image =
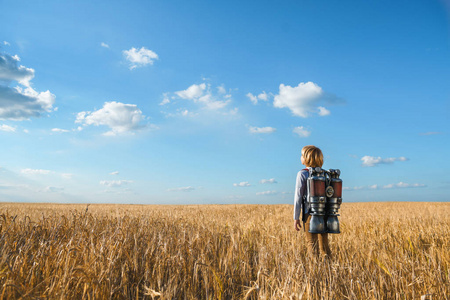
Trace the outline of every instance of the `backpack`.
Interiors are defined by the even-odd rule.
[[[319,167],[314,168],[310,167],[308,168],[309,175],[307,182],[307,190],[306,203],[309,207],[311,216],[309,233],[330,233],[339,234],[340,232],[338,214],[342,200],[342,180],[339,178],[340,174],[340,169],[335,169],[325,170]]]

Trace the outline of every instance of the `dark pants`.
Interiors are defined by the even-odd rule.
[[[309,251],[313,254],[317,256],[319,256],[319,252],[321,253],[320,254],[325,256],[331,257],[331,251],[329,247],[328,237],[328,233],[315,234],[309,232],[311,215],[308,215],[306,222],[303,222],[303,225],[304,231],[306,235],[307,244]]]

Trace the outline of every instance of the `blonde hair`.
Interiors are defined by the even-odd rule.
[[[323,156],[322,152],[319,148],[312,145],[308,145],[303,147],[301,153],[304,159],[304,162],[306,166],[311,167],[322,167],[323,163]]]

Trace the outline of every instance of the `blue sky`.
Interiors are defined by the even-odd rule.
[[[345,189],[342,201],[449,201],[450,176],[448,172],[450,101],[450,1],[444,1],[151,1],[0,1],[0,201],[178,204],[233,203],[292,204],[296,173],[301,169],[300,152],[303,146],[312,144],[321,148],[325,156],[324,169],[341,168]]]

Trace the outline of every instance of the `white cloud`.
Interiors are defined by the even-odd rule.
[[[159,58],[157,54],[151,50],[147,49],[143,47],[139,50],[133,47],[129,50],[124,50],[123,52],[126,57],[126,59],[131,63],[130,66],[130,70],[147,65],[153,65],[154,61],[158,59]]]
[[[251,93],[247,93],[246,95],[255,106],[258,102],[258,100],[267,101],[268,101],[269,97],[269,93],[268,95],[264,90],[263,92],[256,96]]]
[[[361,190],[368,189],[368,186],[361,186],[357,187],[343,187],[343,190],[351,191],[354,190]]]
[[[326,116],[331,114],[331,112],[327,109],[324,107],[320,106],[318,107],[319,113],[317,113],[321,116]]]
[[[107,44],[103,42],[102,41],[101,46],[105,48],[109,48],[111,47]]]
[[[32,117],[39,117],[42,113],[52,111],[55,100],[55,96],[50,91],[42,92],[35,91],[30,85],[30,80],[34,78],[34,70],[17,64],[21,60],[17,55],[13,56],[6,54],[0,54],[0,119],[19,120],[23,120]],[[21,85],[26,87],[25,89],[21,87],[17,86],[13,88],[8,86],[9,82],[13,81],[17,81]],[[6,85],[1,83],[6,81]]]
[[[361,158],[362,164],[362,166],[367,167],[371,167],[375,166],[379,164],[391,164],[396,161],[408,161],[409,159],[405,157],[391,158],[386,158],[384,159],[380,157],[366,156],[365,156]]]
[[[304,83],[302,82],[296,87],[292,87],[288,85],[280,84],[279,89],[279,94],[274,96],[274,107],[281,108],[289,108],[294,115],[299,116],[304,118],[308,117],[311,113],[315,113],[317,110],[316,106],[324,95],[322,88],[316,84],[312,82],[308,82]]]
[[[6,41],[3,41],[3,44],[7,46],[10,46],[10,43]]]
[[[159,104],[160,105],[166,105],[166,104],[170,103],[170,99],[165,95],[163,99]]]
[[[264,91],[258,95],[257,98],[260,100],[264,101],[268,101],[269,97],[269,95]]]
[[[29,130],[25,129],[22,131],[25,133],[29,133]]]
[[[298,136],[303,137],[309,137],[311,133],[311,131],[309,131],[302,126],[298,126],[300,127],[295,127],[293,130],[293,132],[297,134]]]
[[[3,125],[0,125],[0,131],[11,132],[15,132],[16,130],[16,128],[14,127],[9,126],[5,124],[1,124]]]
[[[233,186],[238,187],[248,187],[252,185],[248,183],[250,182],[241,182],[239,183],[233,183]]]
[[[38,169],[32,169],[26,168],[28,169],[23,169],[22,168],[21,173],[28,175],[47,175],[51,173],[51,171],[50,170]]]
[[[250,92],[245,95],[250,99],[250,100],[252,103],[256,105],[258,103],[258,99],[257,96],[255,96],[251,93]]]
[[[167,191],[172,192],[172,191],[176,192],[178,191],[185,192],[189,192],[195,190],[195,188],[190,186],[188,186],[186,187],[172,188],[167,190]]]
[[[19,66],[18,63],[20,59],[17,55],[11,56],[7,54],[0,54],[0,80],[11,81],[16,81],[25,86],[29,87],[29,81],[34,78],[35,69],[29,68],[22,65]]]
[[[89,125],[93,125],[97,126],[101,125],[105,125],[111,128],[111,131],[106,132],[104,135],[115,135],[128,132],[132,132],[145,127],[142,123],[146,118],[142,115],[142,111],[137,108],[137,105],[131,104],[126,104],[113,101],[111,102],[105,102],[103,108],[93,112],[87,112],[85,111],[78,113],[75,123],[83,123],[85,126]]]
[[[211,88],[209,84],[202,83],[200,84],[194,84],[190,86],[185,90],[175,92],[175,95],[182,99],[192,100],[194,103],[201,104],[205,108],[212,110],[218,110],[223,108],[228,105],[231,101],[231,95],[219,95],[226,100],[219,100],[217,96],[212,93]],[[225,87],[221,86],[223,89]]]
[[[25,89],[19,88],[21,87],[16,87],[16,90],[23,95],[27,96],[33,99],[37,99],[35,101],[35,105],[37,104],[39,110],[49,112],[53,110],[57,110],[57,108],[53,109],[53,105],[55,101],[55,95],[53,95],[50,91],[42,92],[38,92],[33,89],[34,88],[29,87]]]
[[[119,171],[113,171],[115,172],[111,172],[110,175],[118,175],[119,173]]]
[[[270,179],[262,179],[260,182],[260,183],[265,184],[273,184],[278,182],[273,178]]]
[[[184,90],[169,92],[163,94],[163,101],[159,104],[165,106],[161,111],[166,117],[189,118],[195,122],[200,121],[215,122],[224,118],[228,120],[235,119],[238,115],[238,108],[228,106],[232,101],[232,95],[228,93],[224,85],[214,86],[207,82],[203,82],[198,84],[193,84],[189,86]]]
[[[54,128],[50,130],[53,132],[63,133],[70,132],[69,130],[57,128]]]
[[[99,182],[101,183],[99,184],[104,185],[110,187],[119,187],[123,185],[126,185],[133,182],[134,181],[126,180],[112,180],[110,181],[104,180]]]
[[[220,85],[222,86],[218,86],[217,89],[219,94],[226,94],[226,90],[224,86],[225,85]]]
[[[275,195],[278,193],[275,191],[266,191],[262,192],[257,192],[256,195]]]
[[[189,99],[194,100],[192,99],[200,98],[203,94],[206,88],[206,84],[204,83],[198,85],[194,84],[190,86],[185,90],[179,91],[174,93],[177,95],[181,98],[185,99]]]
[[[232,109],[231,109],[227,112],[223,112],[223,115],[229,115],[233,116],[238,114],[239,109],[236,107]]]
[[[29,190],[31,189],[30,186],[29,186],[25,184],[11,184],[7,183],[9,184],[0,184],[0,189],[11,189],[20,190]]]
[[[249,127],[249,131],[250,133],[265,134],[272,133],[276,131],[276,128],[270,127]]]
[[[402,182],[401,182],[394,184],[390,184],[383,186],[383,189],[400,188],[411,188],[422,187],[426,187],[426,185],[425,184],[413,183],[415,184],[410,184]]]
[[[193,112],[186,109],[182,109],[184,110],[179,110],[179,114],[185,117],[194,117],[198,115],[198,113]]]
[[[213,96],[213,95],[209,93],[197,99],[196,102],[199,103],[203,104],[205,108],[213,110],[218,110],[223,108],[229,104],[230,102],[230,100],[216,100]]]
[[[190,111],[186,109],[180,109],[179,107],[175,113],[165,112],[161,112],[164,114],[168,117],[182,116],[185,117],[194,117],[199,115],[198,113]]]

